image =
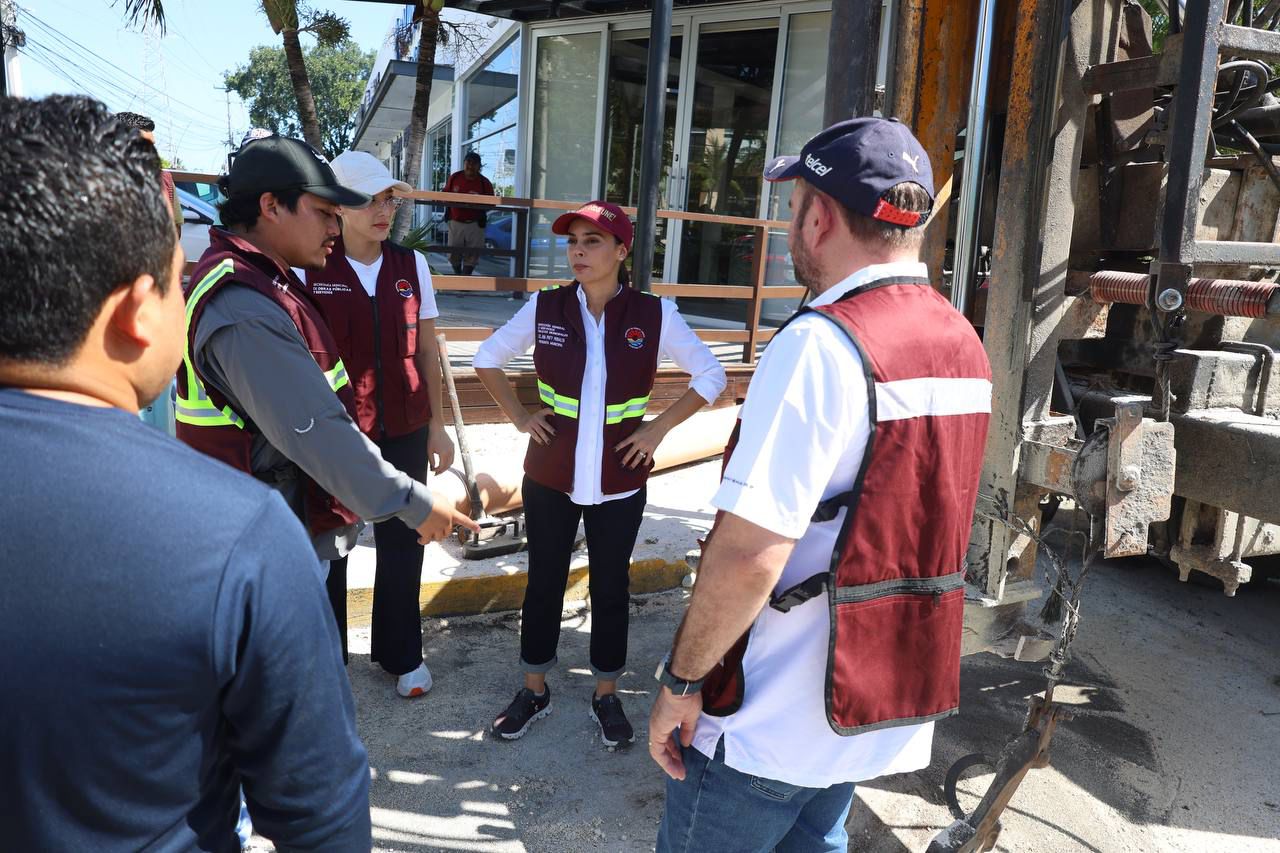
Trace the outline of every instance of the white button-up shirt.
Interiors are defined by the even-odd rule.
[[[861,358],[847,336],[826,318],[810,315],[797,318],[770,342],[754,373],[743,409],[740,437],[712,505],[785,537],[798,540],[774,592],[784,591],[828,566],[845,510],[829,523],[809,523],[820,501],[852,488],[869,437],[869,408]],[[742,709],[729,717],[700,716],[692,745],[710,758],[723,734],[726,764],[740,772],[806,787],[822,787],[924,768],[930,762],[933,722],[882,729],[848,737],[835,735],[826,718],[825,683],[829,636],[829,603],[825,594],[783,613],[766,606],[753,624],[743,664],[746,688]],[[897,263],[868,266],[816,297],[809,305],[828,305],[853,289],[886,277],[928,276],[923,263]]]
[[[569,498],[578,505],[593,505],[634,495],[637,490],[604,495],[601,484],[601,467],[604,450],[605,401],[604,397],[607,375],[604,347],[604,322],[596,320],[588,308],[585,294],[580,287],[577,292],[586,340],[586,363],[579,400],[579,424],[575,454],[574,486]],[[716,400],[726,385],[725,370],[706,345],[690,329],[671,299],[661,299],[662,321],[660,336],[659,362],[666,358],[691,375],[690,387],[710,404]],[[474,368],[502,368],[513,359],[528,352],[535,344],[536,308],[539,293],[535,293],[516,315],[481,344],[473,361]]]

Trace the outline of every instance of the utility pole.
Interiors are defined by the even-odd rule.
[[[7,95],[12,94],[18,96],[22,94],[21,80],[19,72],[17,49],[25,46],[25,35],[16,25],[16,9],[12,0],[0,0],[0,94]]]
[[[223,90],[226,104],[227,128],[227,139],[228,153],[236,148],[233,136],[231,120],[230,99],[230,87],[215,87]]]

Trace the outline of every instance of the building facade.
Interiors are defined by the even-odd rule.
[[[436,77],[420,186],[437,190],[469,150],[481,153],[485,172],[500,194],[578,202],[601,197],[625,206],[638,202],[643,103],[648,71],[649,13],[579,13],[574,17],[546,20],[487,19],[480,24],[492,35],[482,48]],[[771,185],[762,180],[763,164],[776,153],[796,152],[822,125],[832,0],[777,0],[773,2],[679,2],[674,13],[666,89],[660,207],[712,215],[788,219],[789,184]],[[704,284],[746,284],[753,260],[751,229],[721,223],[659,220],[654,265],[655,279]],[[569,277],[562,242],[550,234],[551,211],[534,213],[526,232],[529,275]],[[776,234],[768,247],[768,284],[792,282],[783,234]],[[389,162],[395,159],[396,144],[365,147]]]

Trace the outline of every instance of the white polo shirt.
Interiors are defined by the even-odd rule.
[[[570,499],[578,505],[594,505],[635,495],[638,490],[605,495],[601,485],[601,465],[603,454],[605,411],[604,395],[607,377],[604,346],[604,321],[597,322],[588,309],[584,292],[579,288],[577,293],[586,338],[587,354],[580,398],[579,425],[575,454],[575,477]],[[663,298],[661,302],[662,318],[658,359],[669,358],[691,375],[689,387],[710,404],[716,400],[726,385],[725,370],[706,345],[691,331],[672,300]],[[536,308],[539,293],[534,293],[526,304],[503,326],[481,344],[473,361],[474,368],[502,368],[513,359],[529,351],[535,343]]]
[[[830,320],[811,314],[797,318],[771,341],[759,363],[741,411],[742,431],[712,505],[780,535],[798,540],[775,590],[775,594],[827,569],[845,511],[829,523],[809,524],[819,502],[853,487],[869,434],[869,414],[862,361],[848,338]],[[692,745],[710,758],[723,734],[726,764],[740,772],[816,789],[924,768],[930,762],[933,722],[888,728],[848,737],[837,736],[826,720],[825,683],[829,637],[829,610],[826,596],[820,596],[783,613],[766,606],[753,624],[743,665],[746,689],[741,709],[727,717],[701,716]],[[867,266],[814,299],[811,306],[828,305],[851,290],[884,277],[928,275],[922,262]]]

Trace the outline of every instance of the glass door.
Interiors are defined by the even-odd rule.
[[[715,216],[758,217],[765,187],[762,175],[767,152],[778,46],[778,19],[698,23],[692,53],[686,62],[679,133],[680,141],[671,200],[675,208]],[[753,229],[711,221],[682,221],[669,238],[667,269],[669,280],[700,284],[748,284],[751,270]]]
[[[604,198],[623,207],[637,207],[639,200],[641,146],[644,118],[644,103],[648,72],[649,30],[618,30],[610,33],[607,109],[604,146]],[[670,202],[667,191],[673,164],[683,45],[683,28],[674,26],[671,38],[665,104],[662,169],[659,179],[659,208],[666,208]],[[668,220],[658,218],[652,274],[656,280],[664,278],[666,268]]]

